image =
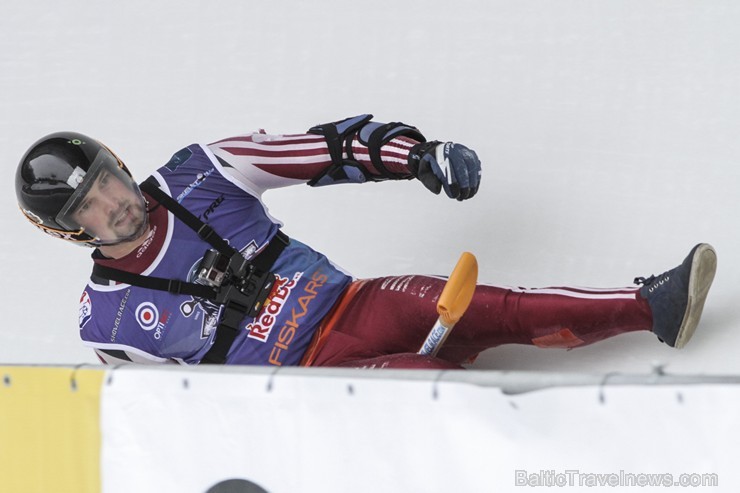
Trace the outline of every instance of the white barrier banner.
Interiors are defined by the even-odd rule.
[[[498,388],[461,383],[371,378],[138,370],[113,372],[103,390],[101,413],[103,493],[179,492],[186,493],[389,492],[606,491],[632,487],[636,491],[663,491],[675,487],[703,486],[702,491],[735,491],[740,482],[735,452],[740,439],[738,416],[740,389],[737,385],[577,387],[555,388],[507,396]]]

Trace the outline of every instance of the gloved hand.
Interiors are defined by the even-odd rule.
[[[443,187],[448,197],[461,201],[473,197],[478,190],[481,174],[481,165],[477,153],[463,145],[451,142],[432,141],[416,145],[411,150],[408,161],[410,170],[424,185],[428,189],[438,195]]]

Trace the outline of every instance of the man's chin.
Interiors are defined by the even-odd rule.
[[[109,245],[114,245],[136,241],[142,238],[148,231],[148,220],[144,219],[137,224],[131,225],[131,227],[127,228],[123,231],[121,231],[116,234],[117,238],[115,241],[106,243]]]
[[[141,237],[147,234],[148,230],[148,220],[143,220],[139,225],[134,228],[132,233],[122,241],[126,242],[141,239]]]

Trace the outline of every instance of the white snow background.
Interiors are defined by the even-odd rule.
[[[4,187],[0,225],[3,324],[0,328],[0,363],[95,363],[97,358],[77,340],[77,304],[91,267],[89,251],[43,235],[25,221],[18,210],[12,183],[19,158],[38,137],[62,129],[84,132],[110,145],[140,179],[167,161],[172,153],[193,142],[208,142],[262,128],[273,133],[299,133],[316,124],[371,111],[378,121],[402,121],[418,126],[428,138],[457,141],[476,149],[484,163],[483,182],[478,197],[462,204],[428,192],[417,181],[323,188],[295,187],[265,194],[271,213],[285,222],[285,232],[310,244],[359,277],[409,273],[448,274],[464,249],[478,256],[481,282],[529,287],[567,285],[600,287],[629,285],[635,276],[661,272],[678,264],[697,241],[711,242],[718,250],[719,268],[700,329],[686,349],[676,352],[648,333],[630,334],[571,351],[508,345],[485,352],[473,367],[483,369],[604,372],[646,372],[659,363],[672,373],[729,374],[739,370],[740,332],[738,198],[740,183],[740,5],[737,1],[639,0],[492,1],[488,0],[347,2],[343,0],[258,2],[250,1],[26,1],[4,6],[0,21],[0,154]]]

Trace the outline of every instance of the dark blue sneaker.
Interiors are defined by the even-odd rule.
[[[692,336],[699,322],[707,295],[715,275],[717,263],[716,252],[710,244],[698,244],[691,251],[681,265],[658,276],[643,277],[636,278],[634,282],[643,285],[639,292],[648,302],[652,311],[653,323],[652,330],[662,342],[676,348],[683,348]]]

